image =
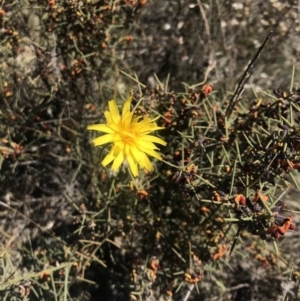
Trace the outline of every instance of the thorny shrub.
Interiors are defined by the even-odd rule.
[[[137,84],[132,95],[134,105],[142,100],[135,112],[141,116],[161,117],[157,122],[166,128],[159,135],[168,143],[161,151],[164,161],[155,163],[154,173],[143,172],[138,178],[132,178],[124,165],[117,174],[99,165],[107,149],[94,149],[86,129],[88,124],[105,122],[103,113],[107,108],[107,95],[117,95],[120,87],[111,79],[119,74],[118,65],[122,53],[132,55],[133,49],[140,49],[133,57],[136,63],[139,56],[146,57],[147,40],[140,39],[140,44],[132,44],[133,34],[128,30],[147,1],[50,1],[0,1],[1,43],[1,71],[0,75],[1,101],[0,151],[1,157],[1,222],[3,251],[1,251],[1,297],[11,300],[22,300],[29,296],[31,300],[59,300],[69,294],[73,300],[98,300],[100,294],[105,300],[163,300],[182,299],[182,292],[188,299],[191,290],[200,291],[201,297],[226,299],[247,300],[259,294],[274,301],[282,292],[277,274],[289,271],[291,254],[278,251],[286,247],[295,227],[287,193],[291,186],[299,187],[297,174],[300,168],[299,89],[292,81],[292,88],[251,95],[240,100],[228,115],[229,102],[215,94],[214,87],[208,83],[187,87],[183,92],[169,90],[167,81],[163,84],[157,79],[146,87],[131,75]],[[191,41],[175,54],[182,31],[197,23],[199,7],[186,5],[182,11],[185,15],[183,23],[178,20],[175,44],[160,40],[171,47],[166,53],[157,51],[159,56],[171,57],[169,63],[185,61],[184,52],[192,48],[202,55],[199,64],[214,66],[215,51],[203,53]],[[252,25],[256,22],[254,15],[233,7],[232,13],[241,24],[238,28],[244,32],[243,18],[249,16]],[[240,58],[237,50],[231,55],[218,61],[225,75],[234,72],[225,67],[230,59]],[[176,76],[196,80],[208,69],[193,65],[198,70],[187,76],[176,71]],[[275,5],[272,0],[272,8],[283,18],[295,15],[283,5]],[[220,27],[224,18],[218,9],[216,0],[214,13]],[[299,273],[296,268],[291,274],[292,283],[299,281]],[[163,65],[158,58],[154,63],[149,59],[152,69]],[[264,275],[256,280],[252,277],[257,268]],[[204,3],[202,16],[214,8]],[[274,23],[274,17],[266,14],[264,23]],[[223,43],[227,43],[226,36],[231,37],[228,30],[223,30]],[[289,291],[291,298],[297,296],[296,288]],[[210,38],[220,30],[206,31]],[[149,74],[149,64],[146,71],[142,68],[146,78]],[[155,42],[151,45],[156,49],[161,43]],[[172,0],[171,11],[176,3]],[[271,12],[264,6],[263,11]]]

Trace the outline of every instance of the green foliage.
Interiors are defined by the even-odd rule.
[[[288,20],[287,27],[274,33],[273,41],[280,43],[293,24],[294,12],[279,2],[261,6],[264,22],[258,24],[259,12],[248,13],[254,8],[250,2],[240,6],[229,6],[228,14],[223,16],[219,1],[167,1],[161,4],[156,15],[152,10],[158,5],[153,1],[126,1],[97,1],[0,1],[0,92],[1,217],[0,280],[0,300],[99,300],[99,296],[104,300],[241,300],[297,300],[299,279],[297,252],[298,244],[294,221],[298,221],[296,192],[299,188],[300,152],[299,111],[300,95],[295,68],[289,77],[291,82],[281,90],[272,87],[262,78],[260,83],[275,91],[264,91],[254,86],[250,93],[244,82],[240,88],[246,88],[246,93],[237,93],[234,97],[220,88],[235,85],[247,58],[253,58],[256,38],[245,33],[247,29],[260,33],[262,29],[269,30],[267,24]],[[169,144],[160,150],[164,160],[160,162],[153,161],[156,170],[150,174],[143,170],[138,178],[132,177],[125,163],[117,173],[99,165],[109,148],[94,148],[91,143],[92,135],[85,130],[88,124],[103,123],[108,100],[115,97],[120,105],[132,89],[136,115],[156,117],[165,130],[158,133]],[[278,48],[266,48],[262,55],[268,60],[265,65],[268,75],[273,72],[271,52]],[[235,38],[236,48],[242,47],[241,53],[231,53],[226,45]],[[176,86],[181,81],[197,82],[199,78],[205,78],[200,84]],[[263,59],[254,64],[254,73],[260,73]],[[163,81],[152,75],[153,70],[158,71]],[[166,21],[166,16],[181,15]],[[293,45],[287,51],[296,51]]]

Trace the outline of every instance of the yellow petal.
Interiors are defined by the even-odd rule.
[[[136,123],[140,122],[139,121],[142,117],[143,116],[139,116],[135,117],[132,121],[132,124]]]
[[[163,127],[156,126],[158,125],[154,123],[149,123],[143,127],[140,132],[140,133],[145,134],[147,134],[151,132],[163,129],[165,128]]]
[[[122,122],[123,128],[129,128],[130,125],[132,120],[133,114],[133,112],[131,112],[127,114],[123,117]]]
[[[122,113],[122,118],[124,118],[127,113],[130,112],[130,107],[132,99],[131,95],[126,101],[123,106]]]
[[[107,134],[102,136],[101,136],[93,140],[94,145],[97,146],[105,144],[111,142],[113,142],[113,139],[114,135],[112,134]]]
[[[113,123],[112,116],[110,112],[109,111],[105,111],[104,114],[106,118],[108,124]]]
[[[145,152],[140,151],[139,149],[134,146],[131,146],[130,149],[132,155],[134,160],[137,161],[139,165],[143,168],[145,168],[149,171],[153,171],[154,168],[149,159],[145,153]]]
[[[142,153],[136,146],[132,145],[131,147],[130,145],[130,150],[135,160],[136,161],[138,162],[142,160]]]
[[[134,158],[132,154],[131,153],[127,155],[127,159],[130,167],[130,169],[134,177],[138,176],[139,173],[138,169],[138,165]]]
[[[90,125],[86,128],[89,130],[94,130],[107,133],[114,133],[114,132],[109,126],[108,128],[106,124],[93,124],[95,125]]]
[[[118,123],[120,120],[120,116],[118,108],[116,103],[115,100],[111,100],[110,102],[109,100],[109,110],[111,114],[111,118],[114,123],[118,124]]]
[[[162,144],[164,147],[167,143],[165,141],[160,138],[156,137],[157,136],[147,135],[143,135],[141,138],[141,140],[152,142]]]
[[[114,134],[114,136],[113,140],[114,144],[123,143],[122,140],[122,138],[120,134],[119,133],[115,133],[117,134]]]
[[[146,141],[140,138],[141,139],[136,139],[135,141],[135,145],[141,149],[150,149],[154,150],[159,148],[155,147],[157,146],[151,142]]]
[[[138,123],[135,124],[135,130],[141,134],[147,134],[153,131],[160,130],[160,129],[164,129],[164,127],[160,127],[156,125],[158,124],[152,122],[150,118],[147,118],[142,121]]]
[[[162,160],[162,158],[156,151],[148,149],[143,149],[143,147],[140,151],[145,153],[159,160]]]
[[[119,154],[119,153],[123,151],[125,147],[124,143],[121,141],[117,141],[116,143],[116,140],[113,148],[114,155],[116,158]]]
[[[147,129],[150,124],[151,126],[151,119],[147,118],[145,119],[143,119],[143,120],[136,123],[134,123],[134,127],[135,125],[137,129],[140,130],[144,129],[146,127]]]
[[[124,131],[126,130],[122,131],[122,135],[127,137],[128,138],[136,139],[134,135],[133,135],[131,131]],[[121,138],[121,135],[120,136]]]
[[[121,152],[119,152],[118,156],[115,158],[113,163],[112,168],[115,171],[117,171],[122,163],[123,163],[124,159],[124,155],[122,150]]]
[[[120,129],[118,125],[113,122],[109,123],[107,123],[106,126],[112,130],[112,131],[117,133],[117,131],[118,133]]]
[[[152,164],[149,159],[145,153],[142,153],[142,159],[138,162],[142,168],[146,168],[149,171],[153,171],[154,169],[153,165]]]
[[[113,149],[110,150],[110,151],[106,156],[101,163],[104,167],[105,166],[109,164],[109,163],[115,159],[115,156],[113,154]]]

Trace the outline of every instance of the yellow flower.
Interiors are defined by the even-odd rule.
[[[137,117],[133,118],[133,111],[130,111],[130,106],[132,98],[130,96],[125,103],[122,110],[122,116],[120,116],[115,100],[109,101],[109,111],[104,112],[107,120],[107,124],[97,124],[88,126],[88,130],[94,130],[107,133],[93,140],[94,145],[97,146],[109,143],[113,143],[112,148],[103,160],[101,165],[105,166],[113,161],[112,168],[116,172],[126,158],[128,162],[133,175],[138,177],[138,165],[142,168],[144,168],[149,171],[153,171],[153,166],[148,157],[149,155],[160,160],[163,158],[154,150],[159,150],[154,143],[158,143],[165,146],[166,142],[160,138],[150,135],[148,133],[164,128],[158,126],[155,122],[148,117],[141,120],[142,117]]]

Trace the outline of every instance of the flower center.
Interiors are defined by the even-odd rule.
[[[121,138],[124,144],[133,144],[135,139],[137,138],[135,136],[134,133],[130,132],[127,130],[121,130],[120,133]]]

